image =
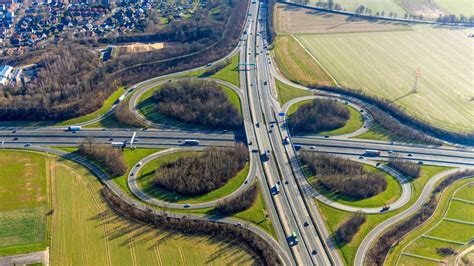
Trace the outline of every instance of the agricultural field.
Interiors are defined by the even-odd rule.
[[[47,237],[48,233],[48,213],[50,210],[48,197],[49,159],[40,154],[31,152],[13,151],[0,151],[0,154],[0,194],[0,256],[43,250],[45,249],[48,243]]]
[[[473,30],[459,30],[443,28],[434,28],[427,26],[414,26],[412,31],[400,31],[344,34],[310,35],[295,35],[299,42],[310,51],[312,55],[336,80],[341,86],[360,91],[389,100],[403,108],[408,113],[434,125],[448,130],[462,132],[472,132],[474,128],[474,94],[472,88],[472,70],[468,67],[474,60],[474,54],[472,50],[471,40],[467,37]],[[412,92],[417,71],[418,77],[416,93]]]
[[[421,167],[421,175],[416,179],[410,181],[412,188],[412,197],[405,206],[397,210],[379,214],[371,214],[367,215],[367,220],[360,228],[350,243],[338,246],[338,249],[343,259],[347,265],[352,265],[355,254],[360,244],[367,234],[376,226],[391,217],[403,211],[413,204],[420,195],[423,189],[423,188],[430,178],[437,174],[449,169],[448,167],[425,166],[427,165]],[[352,216],[352,213],[347,212],[336,209],[322,203],[316,202],[330,232],[334,232],[341,224]],[[390,263],[386,265],[391,265]]]
[[[403,17],[406,12],[397,2],[397,0],[356,0],[358,1],[352,0],[333,0],[334,4],[338,4],[341,5],[342,9],[351,12],[355,12],[357,8],[361,5],[371,10],[371,15],[376,15],[378,11],[380,15],[381,15],[388,16],[391,12],[397,14],[397,17]],[[324,0],[309,0],[309,4],[314,5],[318,2],[328,3]]]
[[[436,5],[447,12],[451,14],[453,14],[459,17],[463,15],[468,18],[472,16],[474,16],[474,5],[472,1],[473,0],[455,0],[457,1],[449,0],[435,0]]]
[[[321,85],[331,85],[333,81],[326,73],[316,61],[312,59],[310,54],[301,46],[300,46],[295,38],[290,36],[277,36],[275,43],[275,48],[273,51],[274,56],[278,65],[278,69],[289,79],[304,85],[318,84]]]
[[[100,190],[101,186],[95,176],[79,165],[67,162],[62,162],[55,165],[55,174],[53,179],[55,211],[52,220],[52,235],[50,253],[51,265],[179,265],[191,263],[217,265],[230,264],[249,265],[255,262],[251,253],[237,243],[229,242],[225,243],[220,240],[159,230],[139,223],[130,222],[111,211],[101,197]]]
[[[467,193],[473,196],[474,192],[474,179],[470,178],[455,183],[444,192],[439,205],[434,215],[430,219],[417,229],[411,232],[401,240],[399,245],[389,253],[388,261],[395,265],[412,265],[419,262],[423,265],[433,263],[450,263],[456,256],[456,254],[452,255],[444,254],[438,250],[442,248],[450,248],[455,254],[470,246],[470,242],[474,233],[474,202],[469,200],[469,197],[465,197]]]

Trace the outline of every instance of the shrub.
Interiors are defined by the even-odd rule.
[[[217,83],[199,80],[187,80],[164,84],[160,89],[153,94],[153,99],[156,104],[156,110],[161,113],[180,121],[200,125],[214,127],[220,127],[237,128],[242,125],[242,118],[238,110],[229,100],[226,94]]]
[[[242,211],[247,209],[251,207],[254,203],[257,198],[258,194],[258,187],[256,183],[255,183],[245,191],[241,194],[235,197],[230,199],[226,199],[222,201],[216,206],[216,210],[224,214],[230,214]]]
[[[229,148],[221,148],[213,147],[208,149],[201,154],[191,155],[193,156],[179,158],[177,161],[164,164],[155,171],[155,184],[160,187],[173,192],[189,196],[205,194],[222,186],[230,179],[234,177],[244,166],[248,157],[248,152],[244,145],[236,145],[235,147]]]
[[[444,257],[449,256],[455,254],[456,254],[456,252],[453,248],[449,247],[445,247],[443,248],[438,248],[436,249],[438,254]]]
[[[341,225],[336,231],[334,235],[334,237],[337,243],[341,245],[344,245],[350,242],[358,231],[361,225],[366,222],[366,216],[361,213],[356,213],[350,218]]]
[[[411,178],[415,178],[419,177],[420,173],[420,166],[418,165],[414,162],[398,157],[392,157],[389,159],[389,163],[388,165],[398,171],[407,176]]]
[[[292,130],[299,132],[315,132],[335,129],[344,126],[349,118],[350,114],[349,110],[343,105],[332,100],[324,99],[314,99],[311,103],[305,104],[298,108],[298,109],[294,114],[290,116],[289,123]]]
[[[364,169],[363,165],[337,156],[306,151],[302,151],[300,154],[302,160],[317,177],[316,181],[318,186],[320,185],[329,190],[334,191],[341,195],[360,199],[371,197],[385,191],[388,186],[383,174],[370,172]]]
[[[120,176],[126,174],[128,169],[124,161],[123,154],[119,149],[110,146],[105,144],[99,144],[95,143],[93,139],[88,139],[79,146],[78,153],[93,160],[102,165],[103,165],[107,172],[113,177]]]

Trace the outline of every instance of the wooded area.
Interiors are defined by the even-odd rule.
[[[224,185],[227,181],[236,176],[239,171],[243,169],[248,158],[248,149],[243,145],[239,144],[230,148],[212,147],[207,149],[200,154],[182,157],[175,161],[163,164],[161,167],[155,170],[155,185],[163,189],[183,195],[191,196],[204,194],[214,190]]]
[[[242,126],[242,118],[239,111],[229,100],[227,95],[222,89],[219,84],[213,82],[200,80],[186,80],[163,84],[160,89],[155,92],[153,96],[153,100],[156,104],[156,111],[179,121],[199,125],[217,128],[237,128]]]
[[[289,124],[292,131],[298,132],[315,133],[321,131],[332,130],[344,126],[348,119],[349,119],[350,113],[346,106],[340,103],[327,99],[315,99],[310,103],[304,104],[298,108],[296,112],[289,117]]]
[[[257,198],[258,194],[258,188],[257,183],[254,183],[246,190],[237,196],[230,199],[226,199],[220,202],[215,208],[219,213],[225,214],[232,214],[238,212],[243,211],[251,207],[254,203]]]
[[[14,60],[17,64],[26,63],[33,61],[38,62],[39,69],[37,77],[32,81],[18,87],[6,86],[0,96],[0,120],[63,120],[91,113],[101,107],[105,99],[120,85],[127,85],[153,77],[205,65],[224,56],[233,50],[239,39],[247,8],[248,1],[237,1],[216,0],[208,2],[208,7],[219,6],[219,12],[210,15],[210,8],[199,9],[190,19],[174,22],[154,33],[128,36],[121,36],[116,38],[95,40],[91,39],[78,41],[72,40],[62,45],[53,46],[46,48],[40,52],[36,51],[32,52],[34,59],[29,55],[21,56],[26,62]],[[101,62],[98,53],[93,48],[101,43],[140,42],[156,40],[167,42],[166,48],[161,50],[121,55],[108,62]]]
[[[316,177],[315,181],[313,185],[319,186],[319,185],[328,190],[344,196],[361,199],[368,198],[378,194],[386,190],[387,186],[387,181],[382,173],[376,173],[366,170],[362,164],[338,156],[308,151],[300,151],[300,157],[302,161]]]

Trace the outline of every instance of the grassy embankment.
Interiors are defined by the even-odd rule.
[[[366,235],[376,226],[385,220],[403,211],[413,204],[419,197],[425,185],[431,177],[439,173],[450,168],[445,167],[426,166],[422,166],[421,176],[416,179],[410,181],[412,189],[412,197],[408,203],[403,207],[397,210],[388,212],[381,214],[371,214],[367,215],[367,221],[363,224],[350,243],[346,245],[337,247],[346,263],[350,265],[353,264],[355,254],[360,244]],[[347,212],[336,209],[319,202],[317,202],[322,215],[325,220],[330,232],[334,232],[341,224],[352,216],[352,213]]]

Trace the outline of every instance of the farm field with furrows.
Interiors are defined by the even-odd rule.
[[[248,265],[254,262],[253,257],[237,243],[224,243],[218,239],[207,237],[201,237],[156,229],[140,223],[131,222],[119,216],[110,209],[104,201],[100,191],[101,185],[93,175],[81,166],[68,162],[58,162],[54,168],[53,186],[55,211],[52,220],[52,235],[50,255],[52,265],[164,265],[207,264],[214,265],[231,264]]]
[[[450,263],[455,259],[457,254],[470,246],[470,242],[474,233],[474,202],[467,195],[474,195],[474,188],[473,177],[465,180],[459,181],[448,188],[440,199],[440,203],[434,215],[424,224],[400,240],[400,244],[395,247],[389,254],[387,262],[392,265],[412,265],[416,264],[423,265],[438,265],[441,263]]]
[[[341,86],[360,91],[386,99],[398,105],[408,113],[434,125],[449,130],[463,132],[472,132],[474,128],[474,92],[472,87],[472,64],[474,57],[472,50],[472,41],[468,36],[473,30],[459,30],[443,28],[434,28],[427,26],[413,26],[411,31],[369,32],[365,33],[314,35],[295,35],[298,40],[330,74]],[[413,90],[417,69],[419,76],[415,94]]]
[[[437,6],[449,13],[458,16],[463,15],[468,18],[474,15],[474,5],[472,1],[473,0],[458,0],[454,1],[450,0],[434,0],[437,5]]]

